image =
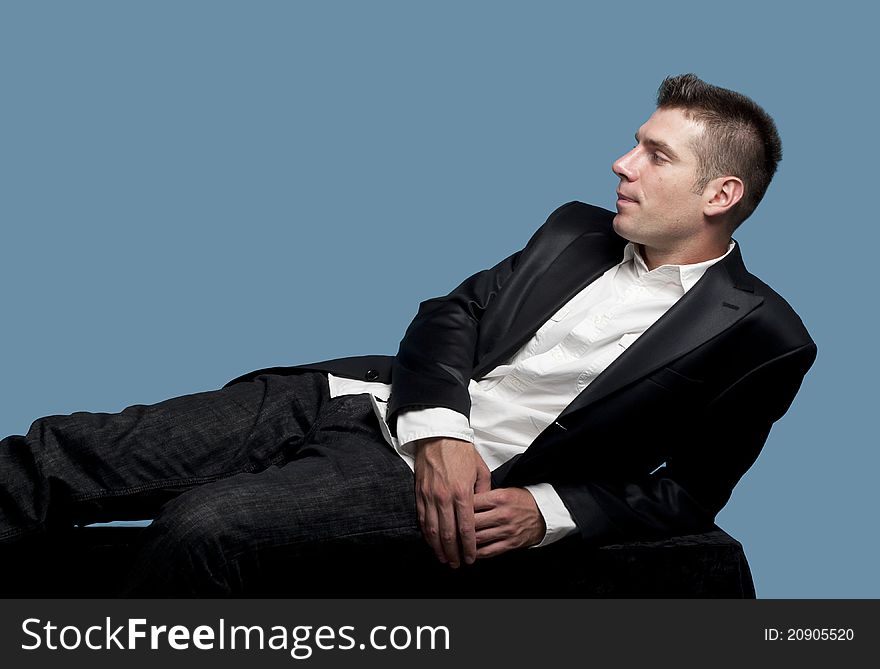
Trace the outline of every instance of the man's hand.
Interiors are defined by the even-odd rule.
[[[474,495],[491,490],[490,471],[472,443],[462,440],[446,438],[432,438],[417,441],[415,448],[415,493],[419,522],[424,536],[439,560],[455,568],[461,564],[462,559],[470,565],[477,557],[474,504]]]
[[[493,557],[513,549],[531,546],[540,543],[545,536],[546,528],[544,520],[531,493],[523,488],[499,488],[476,494],[474,498],[476,529],[477,558]]]

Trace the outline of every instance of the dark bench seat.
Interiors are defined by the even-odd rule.
[[[574,537],[543,548],[510,553],[454,571],[434,561],[415,567],[404,558],[385,557],[379,562],[342,556],[330,561],[325,556],[304,567],[280,570],[290,576],[287,583],[276,580],[262,588],[255,596],[276,597],[404,597],[479,597],[618,598],[622,597],[669,598],[755,598],[755,592],[750,569],[741,544],[718,527],[709,532],[660,540],[623,543],[596,548],[583,545]],[[3,579],[4,597],[112,597],[133,556],[136,539],[142,527],[110,526],[75,528],[42,553],[45,564],[30,562],[27,566],[41,575],[39,579],[17,578]]]

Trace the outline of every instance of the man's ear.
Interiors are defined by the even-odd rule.
[[[725,216],[744,196],[744,184],[740,178],[733,176],[724,176],[711,180],[704,191],[705,198],[704,214],[709,217]]]

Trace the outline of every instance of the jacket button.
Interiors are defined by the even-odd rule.
[[[365,374],[365,379],[368,381],[374,381],[379,378],[379,374],[377,370],[373,369],[368,369]]]

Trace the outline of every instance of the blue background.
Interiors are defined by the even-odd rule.
[[[876,398],[876,135],[875,18],[857,2],[838,2],[820,7],[782,3],[588,3],[214,2],[4,2],[0,7],[0,223],[2,227],[0,274],[0,434],[23,433],[37,416],[78,410],[109,411],[211,388],[253,368],[354,354],[393,353],[420,300],[449,291],[461,279],[519,248],[557,205],[575,199],[614,208],[613,159],[630,148],[633,132],[652,113],[655,90],[664,76],[688,71],[756,98],[778,121],[786,156],[763,204],[737,235],[749,268],[782,293],[802,316],[819,346],[819,357],[792,409],[774,428],[765,450],[717,521],[745,545],[761,598],[875,598],[880,596],[875,482],[877,477]]]

